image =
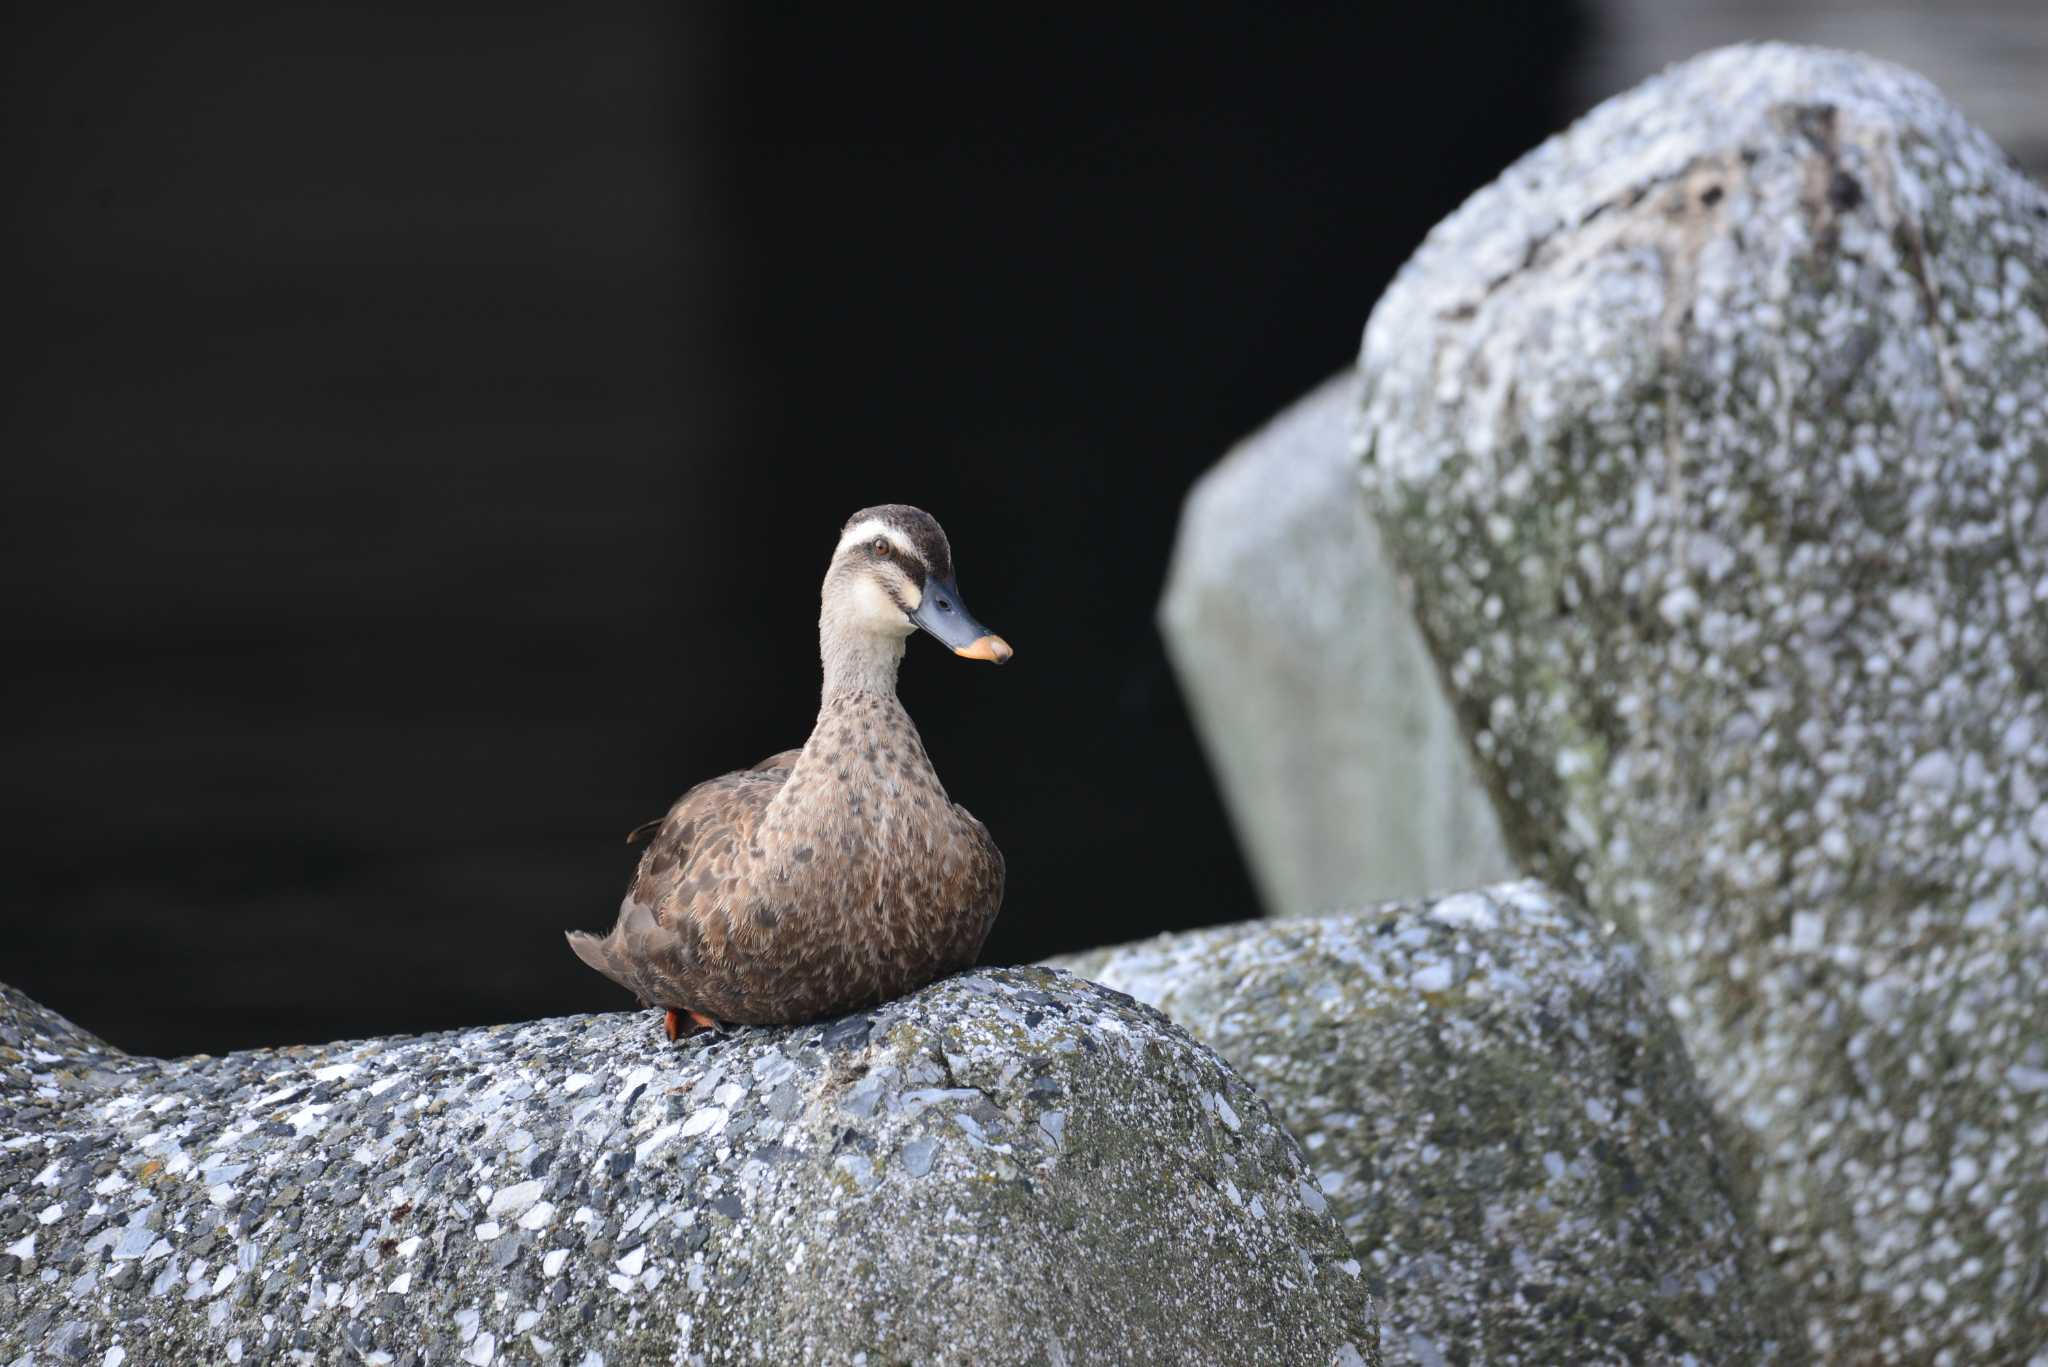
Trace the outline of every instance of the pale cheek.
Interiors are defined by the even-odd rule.
[[[914,629],[903,611],[879,583],[865,579],[860,582],[856,600],[856,616],[866,626],[875,631],[897,631],[905,634]]]

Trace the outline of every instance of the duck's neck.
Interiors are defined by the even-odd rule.
[[[821,618],[820,641],[823,670],[823,699],[827,702],[840,695],[865,692],[894,698],[899,664],[905,652],[905,637],[893,635],[879,635],[835,619],[829,611]]]

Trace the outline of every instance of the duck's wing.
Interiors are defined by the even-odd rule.
[[[674,804],[645,851],[610,934],[601,938],[584,932],[568,932],[569,945],[584,962],[651,1004],[687,1006],[690,980],[705,960],[723,957],[725,924],[718,918],[691,915],[698,894],[713,892],[730,876],[737,854],[749,846],[767,806],[784,784],[802,751],[792,748],[751,767],[697,784]]]
[[[953,809],[961,820],[965,846],[961,877],[961,904],[970,909],[979,924],[965,962],[971,965],[1000,912],[1006,884],[1006,862],[987,827],[965,808],[955,803]]]

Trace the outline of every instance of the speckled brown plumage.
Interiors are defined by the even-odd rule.
[[[874,1004],[973,963],[1000,909],[1004,859],[982,823],[949,799],[894,688],[894,670],[920,598],[952,588],[950,553],[935,521],[914,509],[893,505],[856,514],[846,536],[879,520],[890,549],[842,543],[826,581],[820,632],[827,673],[825,695],[809,741],[751,768],[697,784],[675,804],[648,845],[610,935],[569,934],[580,958],[649,1004],[741,1023],[792,1023]],[[977,632],[979,625],[949,603],[946,609]],[[866,590],[886,588],[892,608]]]

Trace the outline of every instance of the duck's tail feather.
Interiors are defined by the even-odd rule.
[[[570,947],[585,964],[643,999],[644,995],[614,951],[612,937],[601,937],[585,932],[572,930],[565,933]]]

